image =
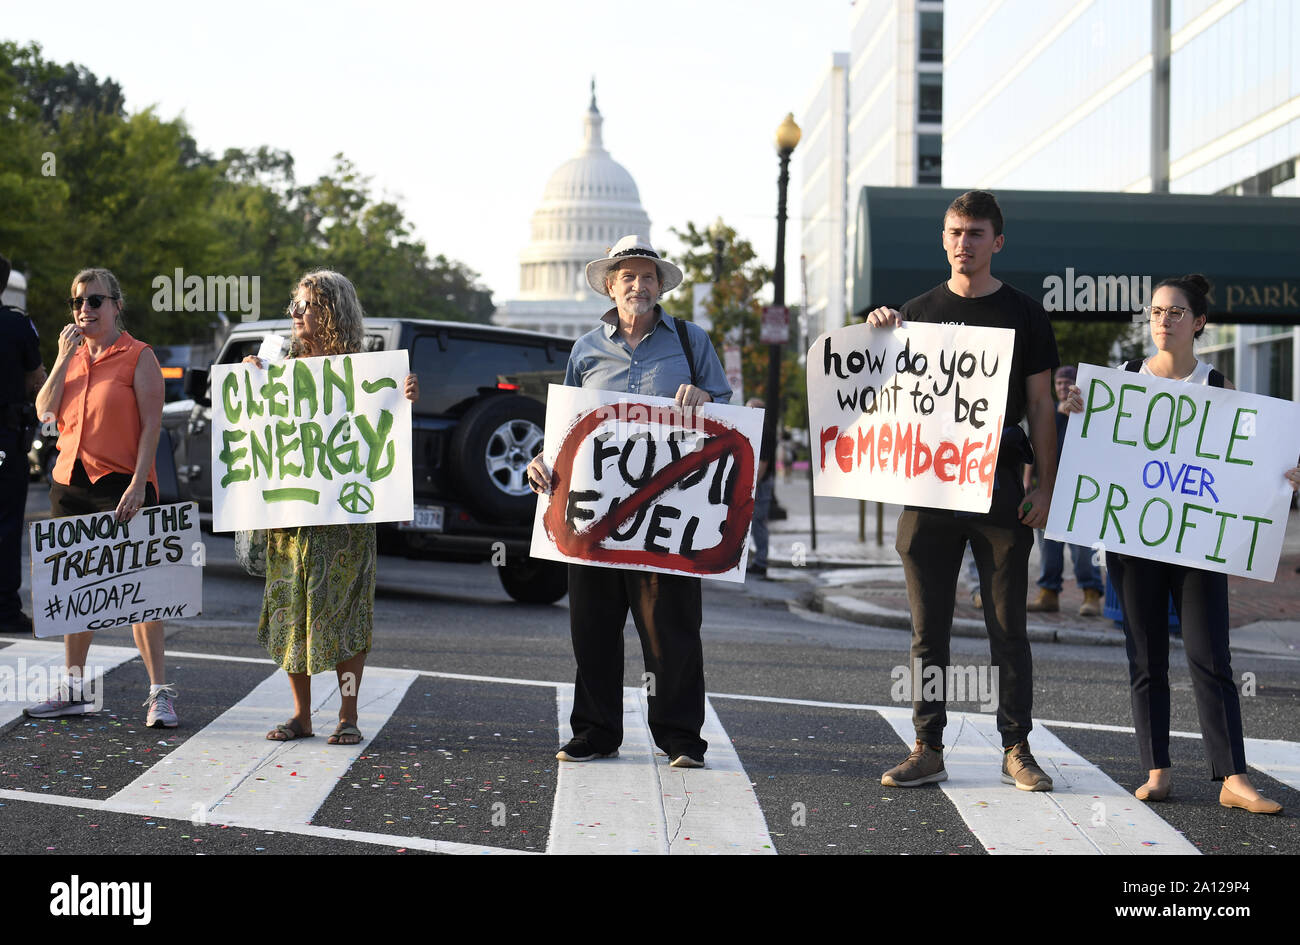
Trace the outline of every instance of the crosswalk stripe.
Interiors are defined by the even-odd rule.
[[[661,854],[776,853],[751,782],[712,705],[706,702],[706,721],[701,735],[710,743],[704,770],[671,768],[666,757],[657,753],[648,728],[648,708],[644,689],[624,688],[624,740],[617,757],[583,764],[559,762],[548,853]],[[573,702],[573,686],[557,686],[557,715],[561,741],[566,741]]]
[[[701,734],[709,744],[705,769],[684,770],[661,765],[659,769],[665,790],[664,804],[670,825],[670,850],[674,854],[776,854],[775,848],[750,778],[743,766],[711,703],[706,701],[706,720]]]
[[[21,717],[26,707],[50,697],[49,684],[57,685],[58,679],[51,679],[51,670],[56,668],[61,671],[65,665],[65,654],[63,642],[24,639],[0,649],[0,728]],[[92,678],[97,674],[104,674],[138,656],[136,648],[101,645],[92,645],[87,657],[85,672],[86,678]],[[34,685],[29,692],[29,681],[34,669],[42,681],[39,691]]]
[[[300,824],[288,829],[267,824],[250,823],[237,825],[249,829],[355,842],[398,848],[406,848],[444,854],[465,855],[538,855],[532,851],[523,851],[420,837],[392,835],[307,824]],[[0,789],[0,801],[10,801],[51,806],[71,807],[81,810],[107,811],[108,800],[73,797]]]
[[[1247,764],[1296,790],[1300,790],[1300,752],[1297,748],[1296,743],[1278,740],[1246,738],[1244,747]]]
[[[334,729],[340,694],[333,676],[317,677],[329,687],[313,709],[313,738],[282,742],[267,740],[265,734],[289,713],[290,689],[286,675],[278,670],[206,727],[105,802],[106,810],[244,826],[255,824],[266,829],[289,829],[307,823],[357,758],[366,750],[366,742],[352,746],[326,744],[322,735]],[[417,674],[411,671],[374,668],[365,669],[358,726],[373,737],[389,719]]]
[[[949,712],[945,740],[944,762],[949,778],[939,786],[989,854],[1192,854],[1200,852],[1183,835],[1132,797],[1094,765],[1077,754],[1048,731],[1036,727],[1033,742],[1034,756],[1054,782],[1053,792],[1025,792],[1000,781],[1002,747],[993,715]],[[891,706],[877,710],[909,747],[915,740],[911,709]]]
[[[668,854],[669,846],[668,827],[648,724],[640,706],[640,689],[625,687],[623,705],[623,740],[618,757],[583,763],[557,762],[556,786],[547,851],[552,854]],[[556,690],[559,741],[565,743],[574,699],[574,686],[561,684]]]

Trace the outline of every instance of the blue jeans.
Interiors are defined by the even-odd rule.
[[[774,491],[775,475],[769,475],[757,484],[755,492],[754,510],[752,522],[752,535],[756,545],[756,550],[753,561],[753,567],[766,568],[768,560],[769,544],[768,518]]]
[[[1042,564],[1041,575],[1037,583],[1039,587],[1059,593],[1062,587],[1064,560],[1064,543],[1045,538],[1043,531],[1039,529],[1038,534]],[[1090,589],[1104,594],[1104,589],[1098,570],[1093,564],[1091,548],[1071,543],[1070,548],[1074,566],[1076,581],[1080,589]]]

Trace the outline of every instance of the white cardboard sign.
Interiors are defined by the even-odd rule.
[[[218,365],[212,369],[212,453],[213,531],[371,522],[407,521],[413,518],[411,455],[411,406],[403,394],[408,365],[407,351],[391,351],[286,360],[263,368],[250,364]]]
[[[1045,534],[1049,538],[1139,557],[1269,581],[1275,577],[1285,533],[1292,491],[1284,475],[1300,454],[1300,404],[1249,393],[1193,384],[1086,364],[1079,367],[1078,381],[1086,407],[1069,422]]]
[[[549,385],[544,460],[556,475],[553,494],[539,497],[530,554],[545,559],[713,578],[733,582],[743,582],[763,424],[763,410],[710,403],[686,412],[670,399]]]
[[[874,328],[866,324],[849,325],[820,335],[807,354],[807,381],[815,494],[974,512],[989,511],[1005,413],[1015,334],[1009,329],[912,322],[900,328]]]
[[[34,632],[37,637],[48,637],[158,620],[192,617],[201,613],[203,556],[197,504],[187,503],[141,509],[128,523],[118,523],[114,511],[34,521],[29,524],[29,544],[32,578]]]

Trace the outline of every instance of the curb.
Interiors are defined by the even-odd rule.
[[[911,613],[882,607],[876,604],[840,593],[830,593],[819,587],[812,592],[811,609],[833,616],[867,625],[911,632]],[[1115,632],[1055,628],[1047,625],[1029,624],[1026,629],[1030,643],[1058,643],[1076,645],[1121,646],[1125,643],[1123,633]],[[952,624],[952,637],[988,638],[984,621],[967,618],[954,618]],[[1181,639],[1175,645],[1181,647]]]

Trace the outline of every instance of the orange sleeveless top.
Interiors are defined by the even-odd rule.
[[[57,417],[59,454],[52,472],[54,480],[65,485],[70,484],[75,461],[80,459],[91,481],[95,482],[111,472],[134,475],[142,427],[133,382],[139,356],[148,346],[123,331],[115,342],[93,363],[84,344],[72,355],[67,371]],[[151,462],[148,481],[158,488],[155,467]]]

